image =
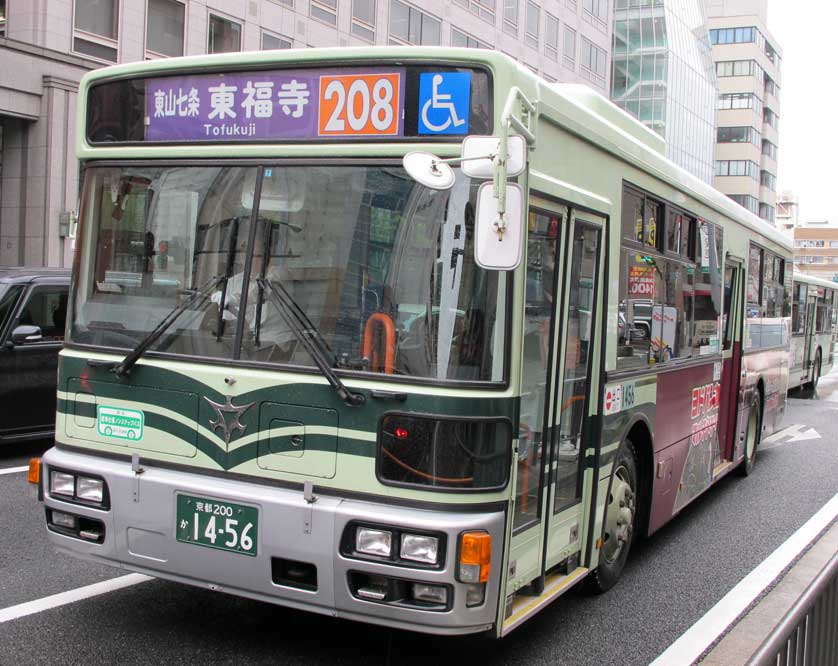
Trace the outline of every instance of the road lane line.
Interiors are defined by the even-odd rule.
[[[7,474],[18,473],[28,471],[29,467],[28,465],[24,466],[0,469],[0,475]]]
[[[152,579],[152,577],[137,573],[133,573],[60,593],[13,606],[0,610],[0,624],[23,617],[92,597],[132,586]]]
[[[652,662],[649,666],[682,666],[693,663],[720,636],[726,631],[745,610],[797,557],[818,535],[838,517],[838,494],[836,494],[796,532],[735,586],[724,597]]]

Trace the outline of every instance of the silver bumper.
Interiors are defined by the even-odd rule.
[[[300,491],[151,467],[136,475],[128,463],[53,448],[43,456],[44,502],[47,507],[101,521],[106,531],[101,545],[48,530],[49,538],[58,550],[78,557],[159,577],[282,605],[360,621],[437,634],[463,634],[488,630],[496,623],[504,526],[504,512],[483,513],[423,510],[321,495],[310,505]],[[184,493],[259,507],[259,549],[255,558],[181,542],[175,540],[176,494]],[[351,520],[446,534],[444,567],[432,570],[347,558],[339,552],[342,534]],[[386,576],[413,582],[447,585],[452,596],[449,610],[428,610],[366,600],[354,596],[349,583],[350,573]],[[455,579],[458,539],[463,530],[487,530],[493,538],[492,569],[483,604],[467,608],[465,586]],[[49,467],[103,476],[111,497],[111,508],[106,511],[72,504],[48,493]],[[282,558],[313,564],[317,571],[317,589],[312,591],[277,584],[272,581],[271,558]]]

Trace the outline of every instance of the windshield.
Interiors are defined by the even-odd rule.
[[[330,364],[338,368],[442,380],[502,381],[507,274],[478,268],[473,259],[474,205],[478,183],[458,173],[455,187],[442,193],[416,184],[400,167],[315,165],[307,166],[267,165],[263,168],[193,166],[88,168],[83,196],[83,252],[71,328],[72,342],[132,349],[167,316],[204,286],[218,280],[206,299],[196,298],[149,348],[153,352],[294,366],[315,365],[300,339],[301,329],[318,340]],[[281,292],[285,305],[271,297],[271,285]],[[288,309],[295,311],[298,325],[288,325]]]

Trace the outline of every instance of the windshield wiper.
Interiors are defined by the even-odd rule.
[[[178,318],[182,313],[197,303],[201,303],[209,297],[211,291],[224,280],[225,284],[228,278],[224,275],[213,277],[198,289],[194,291],[188,299],[170,311],[158,325],[143,338],[133,350],[118,364],[111,369],[118,377],[128,374],[137,361],[161,336]]]
[[[282,318],[302,344],[322,373],[344,402],[350,406],[359,406],[365,403],[365,396],[359,393],[355,393],[346,387],[337,375],[324,352],[324,348],[329,348],[319,331],[284,289],[279,289],[269,280],[263,277],[258,277],[256,283],[272,297]],[[307,322],[305,326],[300,322]]]

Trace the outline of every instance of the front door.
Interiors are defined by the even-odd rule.
[[[513,527],[507,595],[529,584],[532,592],[540,593],[546,572],[560,562],[580,560],[585,536],[583,503],[590,474],[585,475],[584,462],[587,450],[595,446],[591,429],[591,398],[599,389],[600,304],[603,219],[535,198],[530,204],[519,435]]]

